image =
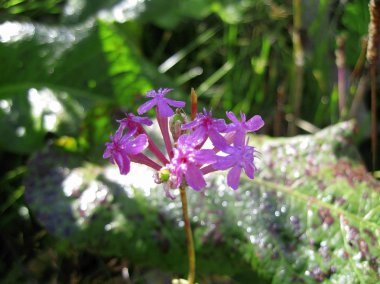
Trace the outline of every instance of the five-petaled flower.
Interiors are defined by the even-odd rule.
[[[122,131],[117,131],[114,136],[110,135],[111,142],[106,144],[106,149],[103,155],[103,158],[109,158],[112,163],[116,162],[119,168],[121,174],[128,174],[130,170],[131,157],[140,153],[147,148],[148,144],[148,140],[146,135],[142,134],[139,135],[135,138],[131,138],[135,131],[131,131],[124,135]]]
[[[111,135],[111,142],[106,143],[106,148],[103,157],[110,158],[111,162],[117,164],[121,174],[127,174],[130,170],[130,162],[137,162],[148,166],[157,171],[155,181],[163,184],[167,196],[172,197],[168,189],[174,189],[186,185],[198,191],[207,186],[204,175],[219,170],[229,170],[227,176],[227,183],[232,189],[237,189],[240,183],[240,177],[243,169],[248,177],[252,179],[255,171],[254,160],[255,148],[248,145],[247,132],[255,132],[263,126],[264,122],[258,114],[247,121],[244,113],[240,113],[241,119],[240,122],[232,112],[227,112],[227,117],[233,122],[227,125],[223,119],[214,118],[211,112],[204,109],[202,113],[198,113],[193,121],[186,123],[184,119],[170,119],[175,124],[172,128],[172,140],[169,135],[168,118],[175,114],[171,107],[183,108],[186,103],[166,98],[165,95],[172,90],[166,88],[157,90],[148,91],[147,97],[152,98],[137,109],[140,116],[156,105],[156,116],[168,157],[164,155],[144,128],[152,125],[152,121],[146,117],[140,117],[128,112],[125,118],[118,120],[119,126],[114,136]],[[142,152],[147,148],[152,152],[157,161],[150,158]],[[213,149],[204,149],[206,139],[210,139],[214,147]],[[220,151],[225,152],[224,156],[216,155]]]
[[[174,155],[167,167],[175,179],[175,187],[179,187],[182,183],[185,177],[187,184],[195,190],[200,190],[206,186],[206,182],[200,169],[200,167],[206,164],[213,164],[216,160],[216,155],[214,151],[209,149],[202,149],[200,150],[196,149],[198,143],[191,136],[187,135],[183,135],[178,139],[177,146],[174,150]]]
[[[227,156],[218,156],[216,162],[213,166],[216,169],[221,170],[225,170],[231,168],[228,173],[227,178],[227,184],[231,187],[236,190],[240,183],[240,179],[242,168],[250,179],[254,179],[254,173],[255,169],[254,162],[254,147],[248,146],[248,138],[246,145],[238,146],[229,146],[223,149],[223,152],[227,153]]]
[[[251,118],[247,122],[245,113],[241,112],[240,114],[241,118],[241,121],[239,121],[233,112],[229,111],[230,112],[226,112],[227,117],[233,122],[227,126],[227,132],[235,131],[233,143],[234,142],[235,145],[243,145],[245,140],[246,133],[249,132],[254,132],[260,129],[264,124],[264,122],[261,117],[262,116],[256,115]]]
[[[135,131],[139,130],[142,125],[151,126],[153,123],[151,119],[147,117],[143,117],[137,116],[132,113],[125,113],[126,117],[118,121],[120,125],[119,129],[123,130],[126,128],[130,130],[128,131]]]
[[[227,143],[220,133],[225,132],[227,125],[223,119],[217,119],[212,117],[212,111],[208,112],[205,108],[202,113],[197,114],[195,120],[185,124],[183,124],[181,128],[184,130],[194,129],[194,131],[190,134],[193,140],[199,144],[203,144],[208,137],[212,141],[213,145],[218,148],[224,147]]]
[[[178,108],[181,108],[185,106],[185,103],[181,101],[172,100],[172,99],[165,98],[165,95],[171,91],[173,90],[171,89],[165,88],[163,89],[161,88],[157,91],[153,90],[148,92],[145,96],[152,98],[152,99],[146,102],[138,108],[137,112],[140,115],[146,112],[155,106],[156,106],[157,116],[164,117],[168,117],[173,116],[174,112],[170,107],[170,106]]]

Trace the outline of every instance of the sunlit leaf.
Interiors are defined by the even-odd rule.
[[[86,113],[96,104],[107,102],[122,107],[135,105],[137,96],[152,88],[151,82],[160,82],[160,76],[141,56],[130,41],[126,41],[113,25],[102,22],[95,22],[69,28],[65,27],[52,27],[28,23],[6,22],[0,25],[0,60],[2,64],[2,75],[0,79],[0,130],[5,134],[0,137],[0,145],[7,150],[26,153],[40,147],[47,132],[53,132],[62,135],[77,135]]]
[[[333,283],[377,283],[379,279],[379,248],[380,226],[377,212],[380,204],[380,184],[367,173],[350,141],[352,136],[353,122],[347,122],[326,129],[312,135],[283,139],[274,139],[256,136],[251,140],[261,152],[256,179],[252,181],[244,179],[239,189],[234,191],[226,187],[224,175],[210,175],[208,180],[209,186],[201,193],[188,190],[191,220],[194,231],[198,270],[200,274],[226,274],[241,279],[239,275],[251,275],[247,279],[255,279],[260,275],[259,283],[266,283],[264,279],[274,283],[311,283],[329,281]],[[103,254],[127,257],[132,263],[168,269],[174,273],[185,272],[187,262],[179,197],[173,201],[165,197],[162,187],[155,185],[152,179],[146,179],[154,174],[138,165],[133,165],[131,174],[120,177],[116,166],[101,168],[90,165],[81,165],[79,158],[53,149],[49,149],[38,154],[29,164],[30,175],[26,180],[26,196],[29,204],[37,218],[51,233],[69,240],[78,247],[85,247]]]

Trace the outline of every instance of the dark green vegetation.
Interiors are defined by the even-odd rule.
[[[219,177],[213,177],[212,186],[201,195],[190,193],[201,283],[228,281],[235,283],[252,283],[254,278],[276,282],[377,283],[379,272],[379,186],[360,163],[354,145],[362,148],[369,158],[369,81],[365,58],[365,37],[369,23],[368,2],[359,0],[346,3],[335,1],[308,1],[299,9],[281,1],[213,1],[209,0],[97,1],[69,0],[11,1],[2,0],[0,8],[0,206],[1,246],[0,278],[6,283],[34,282],[43,283],[55,280],[61,283],[80,281],[121,281],[122,267],[129,267],[133,283],[149,283],[149,277],[168,277],[187,273],[183,233],[179,225],[180,212],[177,201],[170,203],[158,188],[146,196],[140,182],[134,186],[117,184],[114,177],[107,176],[101,157],[105,142],[115,127],[114,120],[122,117],[124,111],[134,111],[143,100],[143,93],[152,88],[173,87],[177,98],[184,99],[192,86],[198,90],[200,105],[210,107],[221,117],[227,109],[261,115],[266,121],[265,133],[277,136],[313,131],[349,118],[357,118],[357,130],[353,136],[350,123],[309,137],[300,136],[290,140],[250,139],[262,152],[259,177],[255,183],[246,182],[237,193],[225,188]],[[80,201],[86,191],[92,202],[81,208]],[[92,200],[91,190],[100,193]],[[169,276],[155,270],[169,271]]]

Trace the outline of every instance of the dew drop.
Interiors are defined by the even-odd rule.
[[[13,101],[4,100],[0,100],[0,109],[7,114],[9,114],[11,112],[12,102]]]
[[[254,235],[250,235],[249,238],[251,243],[254,244],[256,241],[256,237]]]
[[[20,127],[22,126],[18,127],[17,126],[15,133],[16,131],[16,136],[18,137],[22,137],[24,136],[26,132],[26,128],[24,127]]]

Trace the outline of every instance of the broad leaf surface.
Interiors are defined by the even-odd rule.
[[[120,107],[133,105],[142,93],[152,88],[152,84],[161,80],[159,75],[136,51],[132,43],[126,39],[114,25],[102,22],[93,21],[79,26],[67,27],[55,27],[28,23],[6,22],[0,25],[0,60],[2,64],[2,75],[0,79],[0,131],[5,134],[0,137],[0,145],[7,150],[24,153],[29,153],[42,145],[42,141],[46,132],[53,132],[62,135],[77,135],[82,120],[90,109],[101,102],[107,101],[111,104]]]
[[[195,238],[199,273],[237,275],[250,273],[251,277],[256,277],[257,273],[272,283],[375,283],[379,282],[380,185],[367,173],[351,141],[353,122],[345,122],[321,131],[317,134],[284,139],[273,139],[257,136],[252,139],[261,153],[259,169],[255,181],[243,179],[241,187],[236,191],[226,187],[224,175],[209,175],[209,187],[201,194],[190,190],[188,194]],[[115,166],[104,168],[81,164],[78,158],[57,150],[46,149],[29,162],[30,174],[26,181],[26,196],[29,204],[38,219],[51,233],[69,240],[76,246],[94,250],[102,254],[127,257],[133,263],[169,269],[175,273],[186,271],[186,255],[179,197],[174,202],[164,196],[162,188],[154,184],[150,177],[153,173],[137,165],[133,165],[131,175],[120,176]]]

